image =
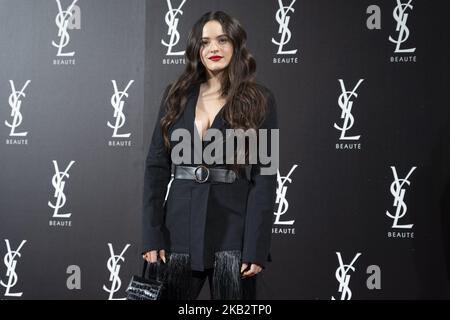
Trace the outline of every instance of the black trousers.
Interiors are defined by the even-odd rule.
[[[190,295],[189,300],[197,300],[205,283],[206,279],[208,279],[210,298],[214,300],[224,298],[216,294],[214,288],[218,286],[214,284],[214,268],[210,268],[203,271],[191,271],[190,288]],[[242,288],[240,297],[235,297],[236,299],[251,300],[256,300],[256,279],[257,275],[252,277],[246,278],[241,279],[241,284]],[[220,283],[219,285],[227,286],[227,283]]]

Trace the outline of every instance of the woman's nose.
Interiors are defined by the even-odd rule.
[[[218,50],[218,46],[216,42],[214,41],[212,41],[211,44],[210,51],[213,52],[217,52]]]

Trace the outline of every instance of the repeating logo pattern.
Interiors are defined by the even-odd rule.
[[[31,82],[31,80],[27,80],[20,90],[16,90],[16,88],[13,80],[10,80],[11,92],[8,99],[9,106],[11,107],[11,116],[12,118],[10,123],[8,120],[4,120],[5,125],[11,128],[9,136],[14,137],[23,137],[27,136],[28,132],[26,131],[20,132],[16,132],[16,128],[17,128],[22,124],[23,118],[21,111],[22,102],[22,98],[26,98],[25,90]]]
[[[407,22],[409,15],[408,11],[413,10],[412,1],[413,0],[409,0],[403,4],[402,0],[397,0],[397,5],[393,12],[393,17],[397,23],[395,30],[397,33],[397,39],[389,35],[389,41],[395,44],[395,53],[410,53],[415,52],[416,48],[401,48],[402,44],[408,40],[410,33],[409,29],[407,26]]]
[[[287,199],[287,194],[288,186],[293,182],[292,175],[294,171],[299,165],[293,165],[286,176],[282,176],[278,168],[277,173],[277,184],[275,206],[275,212],[274,210],[275,220],[272,229],[272,234],[295,234],[294,219],[286,219],[286,217],[282,218],[287,214],[289,207],[289,203]],[[286,184],[289,183],[289,185]]]
[[[338,292],[341,293],[340,300],[350,300],[352,297],[352,292],[349,286],[350,282],[351,274],[348,272],[354,272],[355,270],[354,264],[361,255],[361,253],[357,253],[349,264],[344,264],[342,257],[340,252],[336,252],[338,259],[339,265],[335,273],[336,280],[339,282]],[[333,295],[331,300],[336,300]]]
[[[352,115],[353,101],[352,99],[356,99],[358,95],[356,91],[364,79],[360,79],[357,83],[352,90],[347,90],[343,79],[339,79],[340,84],[342,92],[338,99],[338,104],[341,110],[341,114],[340,117],[343,121],[341,125],[334,123],[334,128],[340,131],[339,140],[343,141],[347,141],[351,140],[356,141],[360,139],[361,135],[348,135],[347,133],[353,126],[355,122],[354,116]],[[356,148],[361,149],[360,144],[352,145],[346,144],[338,143],[336,145],[336,149],[352,149],[353,145]]]
[[[169,40],[166,42],[163,38],[161,41],[162,44],[167,47],[166,55],[171,56],[184,55],[184,51],[172,51],[173,47],[177,45],[180,39],[180,34],[178,30],[178,26],[179,20],[178,16],[183,14],[182,8],[186,1],[187,0],[182,0],[182,1],[177,8],[173,7],[171,0],[167,0],[168,10],[165,16],[165,21],[168,27],[167,35],[169,36]]]
[[[105,285],[103,286],[103,290],[109,293],[108,300],[123,300],[126,298],[113,298],[114,294],[120,290],[122,282],[119,276],[120,269],[121,267],[120,262],[124,262],[126,260],[123,256],[126,251],[130,246],[130,244],[126,244],[119,255],[115,255],[114,249],[111,243],[108,243],[110,253],[110,257],[107,262],[107,267],[110,273],[109,281],[111,282],[109,288]]]
[[[393,220],[391,228],[398,229],[412,229],[413,224],[399,224],[399,220],[405,217],[408,208],[405,202],[405,195],[406,191],[405,187],[410,185],[411,183],[409,179],[410,177],[417,167],[412,167],[408,173],[405,178],[401,179],[398,176],[397,170],[395,166],[391,166],[392,171],[394,179],[390,186],[390,191],[394,199],[393,204],[394,209],[395,207],[395,213],[390,213],[387,209],[386,215]]]
[[[6,274],[7,281],[0,280],[0,285],[6,288],[4,296],[13,297],[21,297],[24,292],[11,292],[12,288],[17,284],[18,280],[18,276],[16,272],[16,268],[18,260],[17,259],[21,257],[20,251],[24,245],[27,241],[23,239],[18,247],[14,251],[11,247],[10,241],[7,239],[5,239],[7,251],[5,255],[3,260],[7,269]]]
[[[70,176],[68,172],[72,166],[76,162],[72,160],[67,166],[64,171],[60,171],[58,163],[55,159],[53,163],[55,171],[51,181],[54,189],[53,197],[55,202],[48,201],[48,206],[53,209],[53,213],[52,218],[61,219],[67,219],[71,217],[72,213],[60,213],[60,209],[64,207],[66,203],[67,199],[64,188],[66,183],[65,179],[68,179]],[[50,220],[50,225],[60,225],[54,220]],[[71,225],[70,221],[63,223],[64,225],[69,226]]]
[[[279,9],[277,10],[275,15],[275,19],[278,24],[277,38],[272,37],[271,42],[277,46],[277,56],[284,55],[296,55],[298,50],[299,49],[288,49],[286,48],[292,37],[292,32],[289,27],[289,23],[295,10],[293,6],[297,0],[292,0],[289,5],[284,5],[282,0],[278,0]],[[288,58],[284,57],[282,58],[275,57],[273,59],[273,63],[298,63],[298,57],[294,57]]]
[[[53,65],[66,64],[75,64],[75,59],[60,59],[61,57],[65,58],[70,57],[74,57],[76,51],[65,51],[64,49],[69,45],[70,39],[70,35],[69,30],[80,29],[80,25],[81,13],[80,8],[76,4],[78,0],[73,0],[71,4],[64,10],[60,0],[56,0],[58,12],[55,18],[55,23],[58,28],[57,40],[52,40],[51,45],[57,49],[56,57],[57,55],[58,59],[53,60]]]
[[[113,87],[114,89],[114,93],[111,97],[111,104],[114,110],[113,116],[115,119],[115,123],[107,122],[107,126],[113,129],[112,138],[129,138],[131,135],[131,133],[118,133],[118,130],[124,126],[126,119],[124,112],[124,107],[125,103],[124,98],[129,98],[128,90],[135,80],[130,80],[123,91],[119,91],[116,80],[112,80]],[[119,142],[117,141],[109,141],[109,146],[131,146],[131,140],[123,140]]]

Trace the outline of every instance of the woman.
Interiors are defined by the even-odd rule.
[[[272,93],[266,88],[254,82],[256,63],[246,48],[246,33],[237,20],[221,11],[205,13],[195,24],[189,36],[186,51],[187,68],[176,82],[166,88],[146,161],[144,188],[143,231],[143,256],[149,263],[164,263],[166,267],[169,299],[196,299],[207,277],[212,299],[255,299],[256,275],[262,271],[270,257],[269,252],[273,212],[276,190],[276,174],[264,175],[259,171],[264,165],[259,160],[251,166],[247,150],[244,164],[217,161],[213,164],[195,163],[195,153],[199,152],[194,146],[195,138],[200,141],[200,153],[212,143],[205,138],[209,131],[216,129],[224,133],[226,129],[276,129],[277,125],[275,101]],[[185,129],[190,134],[192,151],[182,155],[186,161],[174,165],[174,148],[178,142],[170,140],[176,129]],[[174,175],[167,201],[165,197],[172,170]]]

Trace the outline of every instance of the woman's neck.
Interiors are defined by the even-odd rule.
[[[220,92],[222,84],[221,81],[222,72],[215,74],[209,74],[209,76],[204,86],[204,92],[212,93],[213,92]]]

